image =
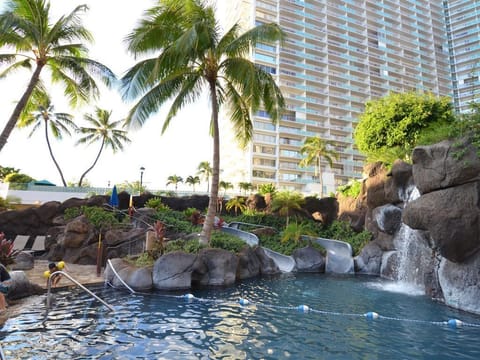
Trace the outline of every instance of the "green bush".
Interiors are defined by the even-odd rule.
[[[362,182],[356,179],[351,181],[347,184],[342,186],[337,187],[337,192],[347,197],[351,197],[357,199],[360,194],[362,187]]]
[[[213,231],[210,242],[210,246],[214,248],[218,248],[222,249],[236,253],[243,249],[247,245],[244,241],[237,237],[220,231]]]
[[[65,210],[64,215],[65,220],[70,220],[83,214],[96,229],[107,229],[115,226],[119,224],[120,222],[113,212],[105,210],[99,207],[81,206],[83,207],[75,207],[69,208]]]

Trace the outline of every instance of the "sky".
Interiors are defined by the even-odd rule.
[[[166,189],[167,178],[171,175],[178,175],[184,178],[196,174],[199,163],[206,160],[212,163],[212,140],[208,133],[209,128],[210,110],[206,97],[182,110],[172,121],[165,133],[161,136],[161,129],[168,107],[164,106],[159,113],[152,115],[142,128],[128,133],[132,143],[126,146],[123,152],[112,153],[111,149],[104,149],[96,166],[85,177],[92,186],[101,187],[140,180],[140,168],[144,166],[143,183],[148,189],[155,190]],[[107,65],[120,77],[135,63],[135,59],[126,52],[126,46],[123,39],[131,31],[146,9],[153,5],[154,0],[51,0],[52,20],[56,21],[59,16],[71,12],[77,5],[87,4],[90,10],[82,16],[84,26],[92,33],[95,43],[89,46],[89,57]],[[0,153],[0,165],[16,168],[38,180],[48,180],[61,186],[61,179],[49,154],[43,130],[37,132],[30,137],[30,129],[14,129],[6,145]],[[78,135],[71,138],[65,137],[60,141],[51,138],[53,151],[67,182],[78,181],[80,177],[93,163],[101,144],[83,145],[74,145]],[[133,103],[124,103],[117,91],[104,90],[99,101],[81,109],[71,109],[64,100],[61,91],[56,89],[52,98],[56,112],[65,112],[73,114],[78,125],[82,123],[83,114],[93,112],[93,104],[112,112],[112,121],[124,119]],[[11,114],[15,103],[24,91],[30,74],[26,72],[19,72],[0,80],[0,126],[2,131]],[[0,0],[0,10],[6,1]]]

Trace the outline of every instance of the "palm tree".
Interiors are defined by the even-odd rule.
[[[236,217],[239,210],[242,212],[246,209],[245,198],[238,196],[236,196],[228,201],[225,206],[226,210],[229,211],[230,211],[233,207]]]
[[[333,150],[329,149],[329,147],[334,145],[332,142],[324,140],[319,137],[309,137],[305,140],[304,144],[300,150],[300,153],[305,156],[300,162],[300,166],[306,167],[315,162],[315,176],[318,175],[320,184],[320,199],[323,195],[323,184],[321,162],[322,158],[326,160],[331,168],[333,165],[333,159],[336,159],[338,157],[337,153]]]
[[[124,144],[132,142],[127,136],[127,131],[118,129],[118,126],[124,123],[124,119],[111,122],[110,119],[112,111],[109,111],[96,107],[94,115],[88,113],[84,115],[84,120],[92,126],[90,127],[80,127],[79,132],[84,135],[77,142],[77,144],[85,144],[89,145],[96,142],[101,142],[101,144],[97,155],[93,163],[81,176],[77,186],[82,187],[82,182],[87,173],[91,171],[95,166],[104,148],[111,148],[114,153],[123,150]]]
[[[223,189],[224,190],[224,194],[223,196],[225,197],[227,189],[233,189],[233,184],[231,182],[221,181],[219,183],[219,188]]]
[[[14,109],[0,136],[0,151],[4,147],[22,112],[26,106],[34,90],[41,85],[41,76],[43,68],[48,68],[50,76],[49,82],[63,84],[65,95],[73,106],[98,96],[99,90],[91,74],[98,75],[105,84],[109,87],[115,76],[112,71],[104,65],[88,58],[88,52],[83,43],[92,41],[92,37],[88,30],[81,23],[80,14],[89,8],[85,5],[78,6],[69,14],[61,17],[54,23],[50,18],[50,3],[44,0],[11,0],[5,3],[5,9],[0,15],[0,47],[14,50],[13,53],[0,54],[0,63],[8,65],[0,74],[3,77],[20,69],[34,69],[26,89]]]
[[[127,119],[127,123],[141,125],[166,102],[173,98],[169,111],[163,124],[162,133],[167,129],[171,121],[180,110],[200,97],[203,89],[207,89],[212,108],[210,130],[213,140],[212,179],[208,210],[200,237],[203,244],[209,243],[213,228],[219,188],[220,158],[220,139],[218,119],[220,108],[224,105],[230,108],[230,119],[236,132],[237,138],[244,147],[251,140],[253,127],[250,114],[262,108],[268,113],[273,122],[278,122],[284,107],[284,99],[272,76],[247,58],[251,49],[260,43],[273,43],[283,39],[283,33],[277,24],[262,24],[240,34],[240,24],[235,24],[222,35],[221,28],[216,20],[214,6],[205,5],[201,0],[159,0],[156,6],[148,10],[138,26],[127,36],[128,48],[134,55],[154,56],[140,61],[129,70],[123,78],[124,97],[134,99],[141,97],[134,105]]]
[[[185,184],[191,185],[193,189],[193,192],[195,192],[195,185],[200,183],[200,179],[199,176],[188,176],[185,182],[187,183]]]
[[[245,195],[248,190],[252,190],[253,188],[253,187],[252,183],[248,182],[239,182],[238,185],[241,191],[243,190]]]
[[[305,201],[305,200],[302,194],[296,192],[286,191],[282,191],[276,193],[272,201],[271,206],[271,210],[278,213],[282,216],[286,216],[286,225],[288,228],[289,220],[289,216],[291,212],[296,210],[300,210]]]
[[[207,193],[209,192],[210,178],[210,177],[212,174],[212,168],[209,162],[207,161],[203,161],[198,165],[197,170],[197,174],[200,175],[206,180],[207,184]]]
[[[166,186],[171,185],[169,184],[174,184],[175,188],[175,193],[177,193],[178,184],[181,183],[183,183],[183,178],[180,176],[176,175],[172,175],[168,177],[167,180]]]
[[[29,136],[30,137],[39,129],[44,125],[44,132],[46,141],[50,155],[56,167],[61,179],[63,186],[67,188],[67,184],[62,171],[54,155],[49,137],[49,129],[55,139],[61,140],[64,134],[71,136],[70,129],[75,130],[77,129],[71,114],[65,113],[55,112],[54,107],[49,96],[43,91],[34,91],[28,105],[25,107],[20,116],[19,127],[26,127],[33,126]]]

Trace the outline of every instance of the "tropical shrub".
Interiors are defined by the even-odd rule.
[[[5,237],[5,236],[4,232],[0,233],[0,263],[1,263],[5,266],[7,266],[14,263],[15,261],[14,259],[16,255],[17,251],[13,250],[13,245],[14,247],[13,241],[7,240]]]
[[[362,182],[356,179],[352,180],[348,184],[340,186],[337,188],[337,192],[341,194],[346,197],[358,198],[361,192],[362,186]]]
[[[96,229],[106,229],[111,228],[119,224],[120,222],[119,220],[113,212],[105,210],[99,207],[91,206],[84,206],[80,207],[75,207],[69,208],[65,210],[64,215],[65,220],[70,220],[83,214]]]
[[[169,209],[169,207],[165,204],[163,204],[160,197],[153,197],[155,198],[151,198],[145,203],[145,207],[150,208],[151,208],[157,211],[161,211]]]

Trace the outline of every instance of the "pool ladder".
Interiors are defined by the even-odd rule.
[[[60,274],[66,277],[80,288],[89,294],[94,298],[99,301],[106,307],[110,310],[108,311],[114,311],[114,308],[103,300],[88,289],[72,277],[67,273],[62,271],[55,271],[54,273],[50,274],[48,281],[47,302],[47,308],[50,308],[51,283],[51,279],[53,275]]]

